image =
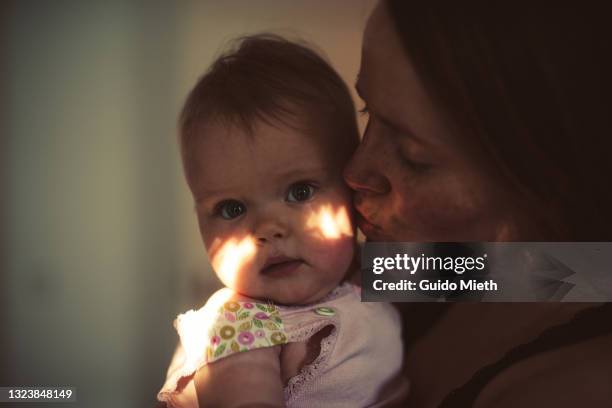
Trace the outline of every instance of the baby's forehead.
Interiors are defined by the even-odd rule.
[[[343,166],[329,136],[323,131],[289,124],[269,123],[262,121],[249,128],[223,123],[210,123],[200,128],[198,138],[189,146],[184,146],[185,167],[191,175],[215,181],[222,179],[245,178],[254,179],[258,173],[271,179],[292,171],[298,174],[300,169],[320,169],[319,173],[325,172],[336,177]]]
[[[341,162],[336,142],[333,138],[333,134],[322,126],[305,125],[291,120],[284,121],[276,120],[259,120],[248,124],[219,122],[207,124],[201,128],[197,142],[195,148],[200,158],[223,157],[229,160],[241,153],[245,155],[265,156],[266,160],[276,160],[281,161],[288,154],[292,160],[315,160],[324,162],[326,166],[336,167]]]

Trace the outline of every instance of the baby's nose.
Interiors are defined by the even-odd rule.
[[[258,243],[263,244],[271,242],[275,240],[286,238],[288,234],[288,229],[285,225],[280,222],[276,220],[271,220],[262,223],[256,228],[255,235]]]

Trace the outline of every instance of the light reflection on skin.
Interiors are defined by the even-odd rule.
[[[256,255],[256,246],[254,238],[250,236],[246,236],[240,240],[232,238],[224,242],[218,250],[211,249],[212,265],[216,272],[222,279],[225,284],[230,287],[235,287],[236,280],[239,273],[245,264],[251,260]],[[214,243],[211,248],[219,246]]]
[[[316,234],[320,234],[321,238],[330,239],[337,239],[343,236],[353,237],[353,232],[348,212],[344,206],[339,207],[335,214],[330,204],[320,207],[319,212],[312,212],[306,224],[306,228]]]
[[[216,239],[210,250],[213,268],[222,281],[230,288],[236,287],[236,280],[241,274],[241,270],[252,261],[257,251],[256,239],[249,235],[240,239],[233,237],[222,243]],[[318,239],[336,240],[344,236],[353,237],[353,229],[347,209],[341,205],[335,212],[330,204],[320,206],[318,211],[312,211],[307,218],[305,229]]]
[[[182,346],[184,350],[186,359],[185,364],[188,369],[195,371],[200,367],[202,362],[206,361],[206,349],[201,346],[209,343],[209,332],[216,319],[216,314],[219,308],[233,296],[234,292],[228,288],[223,288],[215,293],[202,308],[196,311],[192,310],[178,316],[175,322],[175,326],[179,334]]]

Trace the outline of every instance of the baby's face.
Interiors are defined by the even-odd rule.
[[[262,122],[257,122],[252,136],[237,128],[230,128],[219,125],[209,125],[202,140],[195,143],[188,164],[188,182],[194,195],[201,234],[216,273],[225,285],[238,292],[254,298],[269,299],[282,304],[302,304],[316,301],[328,294],[344,277],[352,261],[355,243],[350,210],[350,194],[342,179],[342,163],[333,162],[332,155],[326,154],[321,140],[280,124],[275,126]],[[327,210],[326,216],[317,218]]]

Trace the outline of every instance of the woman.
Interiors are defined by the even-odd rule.
[[[530,4],[528,9],[515,2],[445,2],[443,7],[427,2],[388,2],[379,4],[371,16],[364,35],[362,62],[357,87],[370,117],[363,141],[344,174],[354,192],[359,225],[370,241],[610,241],[612,193],[606,180],[612,172],[610,149],[610,53],[605,41],[612,36],[604,12],[590,8],[567,9],[557,5],[552,9]],[[408,403],[416,407],[456,406],[495,407],[536,406],[610,406],[612,402],[612,326],[609,305],[579,304],[480,304],[401,304],[407,348],[406,369],[413,384]]]

